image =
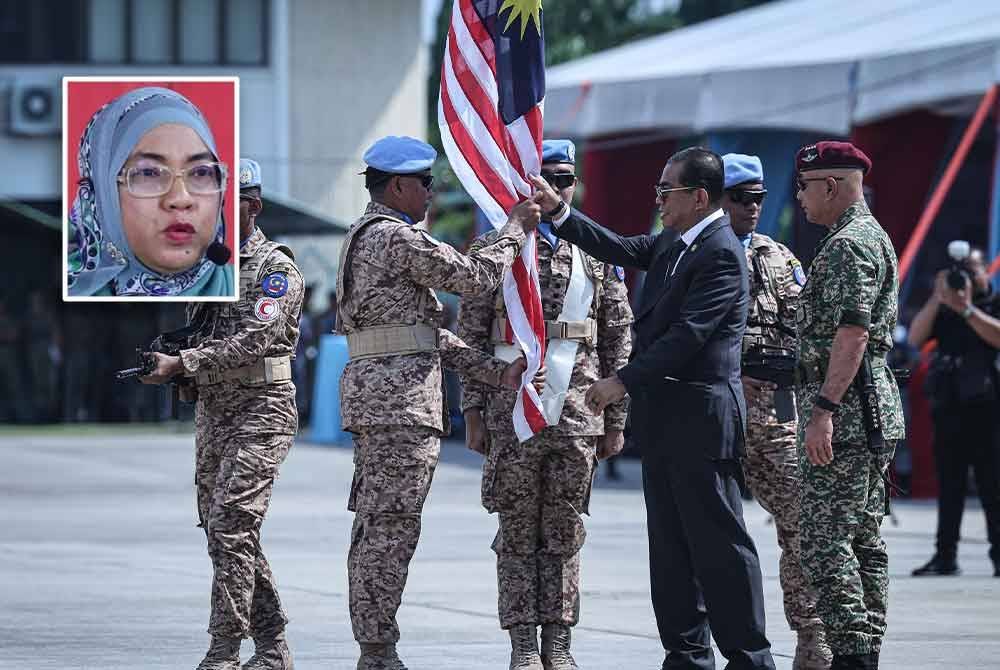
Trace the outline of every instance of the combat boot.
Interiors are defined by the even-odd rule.
[[[542,646],[541,653],[544,670],[580,670],[570,652],[571,640],[571,628],[565,624],[549,623],[542,626]]]
[[[512,648],[509,670],[543,670],[542,660],[539,654],[537,633],[536,626],[532,624],[513,625],[509,630]]]
[[[825,632],[822,628],[805,628],[797,632],[797,640],[796,651],[793,663],[793,670],[828,670],[831,665],[833,654],[826,641]]]
[[[360,643],[361,651],[356,670],[407,670],[397,653],[395,644],[382,644]]]
[[[285,638],[284,631],[272,637],[255,638],[255,653],[247,663],[243,666],[242,670],[295,670],[291,654]]]
[[[864,654],[834,654],[830,670],[878,670],[878,666],[879,652]]]
[[[240,663],[239,658],[241,639],[236,637],[213,636],[209,649],[205,657],[195,670],[240,670]]]
[[[911,571],[912,576],[952,576],[962,574],[954,555],[948,555],[940,553],[935,553],[933,557],[924,565]]]

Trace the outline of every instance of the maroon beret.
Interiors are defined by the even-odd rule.
[[[804,171],[824,169],[860,169],[866,175],[873,164],[866,154],[849,142],[831,141],[822,141],[815,144],[802,147],[796,155],[796,166],[798,171]]]

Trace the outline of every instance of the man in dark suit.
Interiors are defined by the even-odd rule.
[[[594,413],[628,395],[631,399],[632,430],[642,451],[644,488],[649,539],[651,592],[660,638],[667,653],[662,668],[714,669],[710,632],[728,661],[727,670],[775,668],[766,637],[761,576],[756,548],[745,527],[736,475],[743,449],[746,408],[740,380],[741,343],[748,309],[748,280],[745,253],[719,206],[725,177],[721,157],[703,148],[687,148],[669,158],[656,189],[664,227],[681,235],[672,245],[667,234],[623,237],[594,223],[584,215],[561,204],[554,192],[545,194],[540,204],[553,223],[557,234],[602,261],[647,270],[635,323],[636,335],[631,363],[590,387],[586,401]],[[536,187],[544,191],[546,183],[533,178]]]

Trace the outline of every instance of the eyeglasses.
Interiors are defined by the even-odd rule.
[[[802,178],[797,178],[797,186],[799,191],[804,191],[808,186],[808,182],[821,181],[825,181],[828,179],[833,179],[836,181],[841,181],[846,178],[843,177],[826,176],[828,177]]]
[[[434,176],[430,174],[401,174],[397,175],[390,175],[390,179],[393,176],[415,178],[420,180],[423,187],[428,191],[432,189],[434,181]]]
[[[767,193],[767,189],[755,190],[747,190],[735,189],[728,191],[729,198],[732,202],[746,206],[753,204],[760,205],[763,201]]]
[[[170,192],[176,179],[181,177],[188,192],[193,195],[207,195],[221,192],[226,189],[228,170],[224,163],[202,163],[176,172],[169,167],[159,164],[151,164],[128,167],[117,179],[118,183],[124,183],[131,195],[141,198],[160,197]]]
[[[702,187],[694,186],[684,186],[676,187],[672,186],[668,183],[655,184],[654,188],[658,197],[665,200],[668,194],[672,192],[695,190]]]
[[[577,180],[576,175],[571,173],[563,173],[541,172],[541,177],[551,185],[554,189],[565,189],[575,184]]]

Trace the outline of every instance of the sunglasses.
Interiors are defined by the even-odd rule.
[[[766,189],[760,190],[732,190],[728,191],[729,199],[734,203],[740,204],[744,206],[748,206],[752,204],[761,205],[767,193]]]
[[[563,189],[568,188],[576,183],[577,179],[576,175],[571,173],[563,173],[541,172],[541,177],[555,189]]]
[[[702,187],[694,186],[682,186],[676,187],[672,186],[668,183],[659,183],[654,186],[657,195],[660,199],[665,200],[669,193],[673,192],[695,190]]]
[[[825,181],[828,179],[833,179],[836,181],[840,181],[844,180],[844,177],[839,177],[829,176],[827,177],[803,178],[797,178],[797,186],[799,191],[805,191],[808,187],[808,183],[816,181]]]
[[[434,176],[430,174],[403,174],[399,175],[394,176],[404,177],[415,178],[420,180],[423,187],[427,190],[431,190],[434,182]]]

